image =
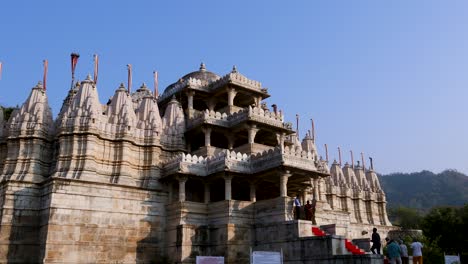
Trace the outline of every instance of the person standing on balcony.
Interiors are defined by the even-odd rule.
[[[298,221],[300,219],[301,203],[299,197],[299,195],[296,195],[295,200],[294,198],[295,217]]]

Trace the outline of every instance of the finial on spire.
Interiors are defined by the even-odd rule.
[[[86,79],[84,80],[88,81],[91,81],[91,77],[90,73],[88,73]]]
[[[120,84],[118,89],[121,90],[126,90],[124,83],[123,82],[121,83]]]
[[[35,87],[33,88],[36,88],[43,89],[43,85],[42,81],[39,80]]]
[[[202,62],[200,65],[200,66],[199,70],[202,71],[206,71],[206,65]]]
[[[140,87],[140,89],[147,89],[146,83],[144,81]]]
[[[233,65],[232,73],[237,73],[238,71],[236,65]]]

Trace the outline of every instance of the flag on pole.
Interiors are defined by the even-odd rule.
[[[0,62],[0,81],[2,77],[2,62]]]
[[[94,80],[93,78],[95,85],[97,85],[98,75],[98,63],[99,63],[98,59],[98,55],[96,54],[94,54]]]
[[[157,71],[153,71],[154,83],[154,97],[157,99],[159,97],[158,86],[158,73]]]
[[[48,67],[48,60],[44,60],[43,62],[44,68],[43,83],[43,89],[46,90],[47,77]]]
[[[127,64],[128,72],[128,93],[131,93],[132,77],[132,66],[131,64]]]
[[[71,67],[72,79],[71,88],[73,88],[75,77],[75,71],[79,56],[79,54],[75,53],[71,53]]]

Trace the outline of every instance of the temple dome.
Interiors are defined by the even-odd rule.
[[[165,92],[170,90],[179,83],[183,82],[190,79],[190,78],[199,80],[205,85],[210,83],[216,80],[220,79],[220,76],[212,72],[206,70],[205,64],[201,62],[200,69],[196,71],[189,73],[185,75],[177,81],[177,82],[170,85],[165,89]]]

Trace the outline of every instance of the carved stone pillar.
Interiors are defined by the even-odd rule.
[[[313,178],[313,198],[317,200],[320,200],[319,194],[319,190],[318,183],[319,182],[317,178]]]
[[[228,149],[231,150],[232,150],[235,143],[235,136],[233,134],[229,134],[227,135],[228,143]]]
[[[195,91],[191,90],[186,92],[188,103],[188,117],[191,118],[193,117],[193,101],[195,93]]]
[[[227,88],[228,101],[228,105],[229,107],[234,106],[234,99],[237,93],[238,92],[234,89],[236,88]]]
[[[204,183],[204,201],[205,203],[209,203],[210,201],[210,187],[209,183]]]
[[[179,202],[183,202],[187,199],[186,198],[185,184],[188,178],[185,176],[178,176],[177,179],[179,183]]]
[[[284,149],[285,135],[285,133],[278,133],[276,134],[278,146],[280,146],[281,149]]]
[[[232,184],[232,180],[233,176],[228,174],[226,174],[224,175],[225,185],[225,200],[231,200],[232,198],[232,190],[231,188]]]
[[[214,109],[216,105],[217,101],[216,99],[212,97],[213,98],[210,98],[207,102],[207,104],[209,111],[214,111]]]
[[[211,146],[211,130],[213,130],[209,127],[206,127],[202,128],[202,130],[204,132],[205,138],[205,146],[207,147]]]
[[[291,175],[289,171],[283,171],[285,172],[280,172],[280,197],[287,197],[287,185],[288,179],[292,174]]]
[[[256,186],[254,182],[250,182],[250,201],[255,202],[256,202]]]
[[[248,142],[249,144],[253,144],[254,142],[255,137],[257,132],[258,132],[259,129],[256,128],[256,125],[251,125],[248,129]]]
[[[304,205],[306,204],[308,199],[307,195],[308,193],[306,188],[302,190],[303,205]]]
[[[257,96],[259,97],[254,97],[255,102],[255,106],[258,107],[260,107],[261,102],[262,98],[261,96]]]

